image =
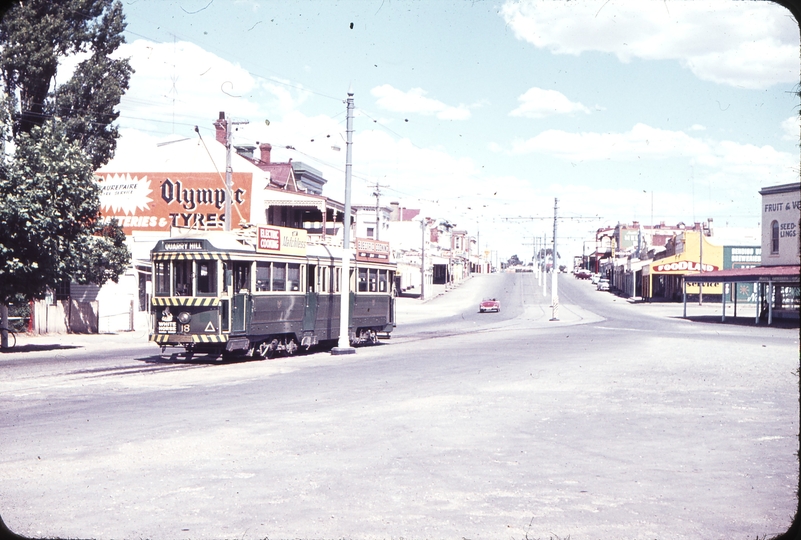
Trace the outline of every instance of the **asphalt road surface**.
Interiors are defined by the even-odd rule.
[[[0,354],[0,515],[12,530],[27,537],[191,539],[371,538],[750,539],[779,534],[788,528],[797,505],[799,405],[799,329],[717,323],[711,306],[693,306],[693,320],[680,319],[682,305],[637,305],[560,274],[557,317],[533,274],[476,275],[460,287],[426,303],[400,298],[397,328],[391,339],[342,357],[323,352],[251,362],[169,361],[140,335],[24,339],[16,352]],[[478,302],[485,296],[502,300],[501,313],[478,313]]]

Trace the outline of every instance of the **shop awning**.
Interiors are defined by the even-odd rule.
[[[801,281],[801,265],[786,265],[784,266],[760,266],[749,268],[739,268],[713,271],[684,275],[685,283],[744,283],[767,282],[798,285]]]

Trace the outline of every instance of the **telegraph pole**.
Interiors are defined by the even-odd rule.
[[[225,184],[226,192],[224,209],[225,215],[224,231],[231,231],[231,222],[232,218],[231,214],[232,206],[232,146],[231,142],[232,130],[231,126],[243,124],[248,124],[248,121],[241,121],[233,122],[225,116],[225,112],[221,112],[219,118],[225,122],[226,167]]]
[[[379,200],[381,193],[380,188],[389,186],[381,185],[377,182],[374,186],[375,192],[374,190],[373,194],[376,198],[376,205],[375,209],[376,215],[376,221],[375,240],[379,240],[380,222],[380,205]]]
[[[552,257],[553,261],[552,266],[552,317],[549,321],[558,321],[558,295],[557,286],[558,264],[557,243],[558,203],[558,199],[555,198],[554,206],[553,245],[553,252]]]
[[[340,333],[337,347],[334,347],[330,352],[334,355],[351,354],[355,353],[355,349],[350,346],[349,329],[350,269],[350,231],[351,209],[351,190],[352,146],[354,95],[352,89],[349,88],[347,102],[346,131],[347,136],[346,143],[346,155],[345,204],[343,224],[342,274],[340,292]]]

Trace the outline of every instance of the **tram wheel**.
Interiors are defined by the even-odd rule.
[[[269,342],[263,342],[258,346],[257,350],[260,357],[270,359],[274,358],[276,354],[278,344],[277,340],[273,340]]]
[[[298,345],[294,338],[290,338],[289,340],[285,342],[285,350],[288,356],[290,356],[294,354],[298,349]]]

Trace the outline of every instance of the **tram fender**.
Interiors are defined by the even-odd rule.
[[[245,338],[233,338],[229,339],[226,345],[226,351],[230,352],[238,350],[245,350],[249,349],[250,345],[249,339]]]

